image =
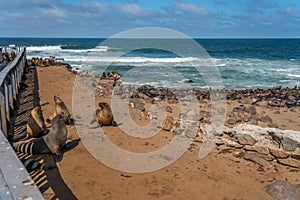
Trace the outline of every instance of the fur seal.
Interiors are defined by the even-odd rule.
[[[116,81],[120,79],[121,77],[120,73],[116,72],[117,71],[113,71],[111,72],[110,72],[106,75],[111,78],[112,78]]]
[[[70,124],[71,120],[71,116],[65,104],[59,97],[55,96],[54,95],[55,109],[54,116],[60,114],[64,113],[64,121],[66,124]]]
[[[51,120],[52,126],[48,134],[44,136],[34,140],[27,142],[17,143],[13,145],[16,151],[27,154],[43,154],[50,153],[54,154],[54,157],[57,162],[61,161],[63,157],[63,153],[62,149],[66,142],[67,138],[67,130],[66,126],[64,122],[64,115],[62,114],[58,114]]]
[[[93,119],[91,123],[95,122],[96,120],[99,123],[100,127],[105,126],[103,125],[107,126],[111,125],[113,126],[117,126],[117,123],[114,121],[112,112],[110,107],[108,103],[104,102],[101,102],[97,105],[99,105],[100,109],[97,109],[94,114]]]
[[[40,106],[36,106],[31,112],[27,121],[27,133],[32,137],[37,137],[46,133],[47,132],[47,128],[44,122],[44,117],[43,119],[42,111]]]

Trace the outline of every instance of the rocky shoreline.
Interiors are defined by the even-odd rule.
[[[298,87],[292,88],[285,88],[277,87],[265,90],[259,89],[235,90],[228,90],[220,91],[226,93],[226,101],[237,101],[240,105],[233,108],[227,112],[228,117],[222,134],[216,137],[216,145],[228,148],[226,151],[230,152],[235,156],[257,163],[264,170],[271,170],[272,166],[271,163],[274,162],[287,166],[300,169],[300,131],[284,130],[278,129],[270,116],[258,114],[257,107],[274,109],[275,113],[280,114],[279,108],[291,111],[300,106],[300,90]],[[145,85],[136,87],[128,85],[124,85],[119,81],[114,88],[112,85],[116,80],[107,76],[98,80],[96,92],[96,96],[101,97],[112,93],[120,98],[129,98],[129,106],[140,111],[142,116],[146,116],[147,120],[154,119],[153,114],[145,109],[145,104],[157,104],[166,101],[168,105],[176,104],[183,98],[190,93],[194,94],[200,104],[207,104],[209,108],[211,106],[210,97],[210,91],[207,90],[158,88],[149,85]],[[205,140],[207,132],[207,128],[211,122],[209,117],[210,111],[200,110],[200,113],[194,113],[190,110],[189,113],[181,113],[177,118],[173,116],[168,116],[161,126],[163,130],[182,135],[192,138],[201,143]],[[181,115],[192,115],[193,121],[188,123],[181,119]],[[197,134],[189,134],[188,126],[198,126]],[[172,113],[172,108],[166,105],[165,109],[167,113]],[[267,124],[266,128],[257,125],[259,121]],[[89,76],[89,74],[78,74],[81,76]]]

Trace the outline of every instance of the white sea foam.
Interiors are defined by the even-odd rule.
[[[26,47],[26,50],[29,51],[54,51],[61,50],[61,47],[59,46],[30,46]]]
[[[68,60],[66,61],[81,62],[101,62],[108,63],[112,62],[123,63],[144,63],[148,62],[155,63],[173,63],[192,62],[199,62],[202,60],[201,59],[193,57],[182,58],[178,57],[174,58],[157,58],[139,57],[69,57],[64,59]]]
[[[46,52],[61,51],[62,53],[65,52],[76,52],[80,53],[87,52],[105,52],[109,50],[110,48],[107,46],[97,46],[96,48],[86,49],[75,49],[69,48],[71,49],[65,48],[61,48],[61,45],[57,46],[32,46],[26,47],[26,50],[29,51],[41,51]]]

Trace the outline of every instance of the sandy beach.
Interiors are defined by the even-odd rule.
[[[60,163],[56,163],[57,168],[32,172],[31,174],[46,200],[55,198],[62,199],[274,199],[266,192],[267,186],[278,181],[287,181],[293,185],[300,184],[300,166],[289,166],[278,163],[275,157],[265,155],[264,160],[269,163],[266,167],[258,162],[245,159],[246,145],[238,146],[238,143],[231,144],[221,141],[203,160],[198,157],[199,150],[203,144],[203,135],[197,135],[193,140],[192,144],[180,158],[168,166],[153,172],[143,173],[129,173],[116,170],[105,165],[91,155],[81,141],[78,146],[64,154],[64,158]],[[240,121],[238,116],[234,116],[238,108],[243,107],[247,108],[254,104],[245,98],[237,100],[227,100],[225,125],[230,128],[242,123],[256,124],[262,127],[275,127],[279,129],[300,131],[299,106],[286,107],[288,106],[274,107],[262,104],[255,105],[257,119],[255,123],[247,118]],[[42,109],[45,119],[53,115],[54,108],[53,95],[59,96],[63,100],[72,113],[72,98],[74,83],[76,75],[68,70],[64,65],[45,67],[36,67],[37,72],[39,104],[43,105]],[[134,152],[150,152],[164,147],[176,134],[169,131],[162,130],[153,137],[141,139],[130,136],[123,132],[120,127],[104,126],[103,131],[113,144],[123,149]],[[151,104],[159,104],[168,109],[167,115],[176,118],[180,115],[180,111],[177,103],[171,103],[166,100],[155,99],[156,102],[140,98],[146,111],[150,108]],[[150,120],[142,114],[142,110],[136,107],[136,102],[128,106],[132,118],[138,125],[147,125]],[[210,119],[209,114],[210,107],[208,99],[199,99],[201,117],[200,124],[208,124]],[[97,92],[96,103],[103,101],[110,103],[111,95],[108,95],[113,87],[106,83],[101,88],[106,88],[106,92]],[[73,140],[79,138],[75,125],[68,125],[68,140]],[[43,182],[39,173],[43,176]],[[258,152],[254,150],[249,152]]]

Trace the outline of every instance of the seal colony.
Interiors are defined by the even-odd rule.
[[[299,184],[299,145],[298,140],[275,128],[262,129],[261,127],[277,126],[281,129],[290,129],[299,130],[299,92],[299,88],[273,88],[269,90],[254,90],[226,91],[228,105],[227,110],[227,119],[235,119],[235,121],[225,121],[228,127],[216,142],[216,147],[203,161],[197,157],[205,136],[206,128],[210,121],[210,91],[195,91],[200,106],[200,117],[194,120],[198,122],[192,125],[198,126],[197,135],[191,135],[183,130],[178,124],[184,125],[188,122],[181,122],[178,116],[193,113],[180,113],[177,108],[180,98],[178,94],[182,96],[186,93],[168,88],[157,88],[150,86],[142,86],[134,91],[123,85],[111,89],[102,84],[100,89],[96,93],[96,104],[100,109],[99,102],[109,102],[111,96],[106,94],[113,93],[123,98],[130,97],[129,106],[131,117],[139,122],[147,124],[149,117],[141,118],[140,113],[144,114],[155,120],[155,114],[148,109],[154,104],[161,104],[165,109],[167,115],[174,118],[168,122],[168,127],[152,138],[145,140],[132,139],[119,129],[108,126],[103,128],[109,139],[120,148],[130,151],[137,152],[155,151],[162,147],[164,142],[168,143],[177,134],[183,137],[190,137],[193,142],[188,150],[182,157],[163,169],[143,174],[133,174],[117,171],[95,161],[88,153],[83,145],[78,146],[76,151],[70,151],[65,157],[63,161],[68,162],[58,166],[65,182],[78,199],[91,199],[96,196],[108,195],[104,197],[115,199],[145,198],[171,198],[175,196],[181,199],[189,198],[194,199],[200,197],[204,199],[242,199],[272,199],[266,192],[267,186],[284,179],[294,185]],[[66,103],[71,102],[71,89],[73,85],[73,79],[67,80],[72,74],[60,67],[38,68],[40,84],[41,102],[52,100],[55,94]],[[43,112],[50,116],[54,110],[50,107],[43,107]],[[55,195],[44,192],[44,196],[49,199]],[[68,126],[68,134],[73,131],[76,136],[76,130]],[[250,124],[258,124],[251,126],[245,125],[246,121]],[[54,90],[49,89],[49,84],[56,89]],[[213,185],[208,192],[206,192],[209,185]],[[63,81],[65,87],[59,87]],[[105,95],[97,95],[103,91]],[[101,192],[98,188],[104,188]],[[241,124],[239,128],[235,126]],[[192,191],[191,188],[197,188]]]
[[[64,115],[62,114],[58,114],[52,119],[51,124],[51,129],[48,134],[32,141],[14,144],[14,148],[19,152],[27,154],[41,154],[50,153],[54,154],[54,157],[57,162],[61,162],[63,155],[62,148],[65,144],[67,139],[67,129],[64,120]]]
[[[47,121],[51,123],[51,128],[49,132],[45,124],[43,114],[40,106],[36,106],[31,112],[28,118],[27,125],[27,134],[31,137],[36,139],[29,141],[23,141],[15,143],[13,145],[16,151],[22,153],[35,155],[38,154],[53,154],[56,162],[60,162],[62,159],[64,150],[69,150],[73,148],[77,145],[79,140],[75,141],[74,143],[70,142],[66,144],[67,138],[67,129],[66,125],[69,125],[71,120],[71,115],[67,107],[63,101],[58,97],[54,96],[55,109],[53,118]]]

